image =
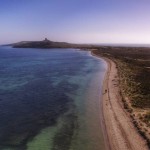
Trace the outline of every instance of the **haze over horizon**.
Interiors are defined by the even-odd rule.
[[[0,3],[0,44],[4,44],[27,40],[41,40],[46,37],[51,40],[56,41],[63,41],[75,43],[123,43],[150,44],[150,1],[148,0],[107,0],[61,0],[19,0],[1,0]]]

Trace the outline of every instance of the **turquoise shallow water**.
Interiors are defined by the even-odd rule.
[[[71,49],[15,49],[8,47],[0,47],[0,149],[3,150],[94,150],[105,149],[100,120],[100,96],[103,79],[106,68],[105,62],[92,56],[88,52]]]

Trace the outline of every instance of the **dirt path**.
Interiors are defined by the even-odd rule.
[[[115,150],[148,150],[146,143],[138,133],[135,128],[128,114],[123,107],[120,94],[118,78],[118,75],[115,63],[112,61],[106,58],[104,59],[106,60],[108,65],[108,69],[107,73],[105,77],[103,88],[103,105],[102,103],[103,108],[104,124],[106,131],[107,137],[106,135],[106,140],[107,140],[109,144],[108,149]]]

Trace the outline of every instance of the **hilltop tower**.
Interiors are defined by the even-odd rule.
[[[45,37],[44,42],[48,42],[50,41],[46,38]]]

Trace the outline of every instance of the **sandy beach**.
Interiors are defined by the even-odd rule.
[[[133,124],[131,119],[129,115],[126,111],[123,106],[122,99],[120,93],[119,82],[119,78],[117,70],[116,65],[113,61],[107,58],[102,57],[107,63],[107,71],[105,75],[104,83],[103,84],[102,109],[102,113],[103,117],[102,121],[104,133],[106,146],[107,150],[148,150],[148,148],[146,142],[139,134]],[[91,54],[95,56],[97,55],[93,54]]]

